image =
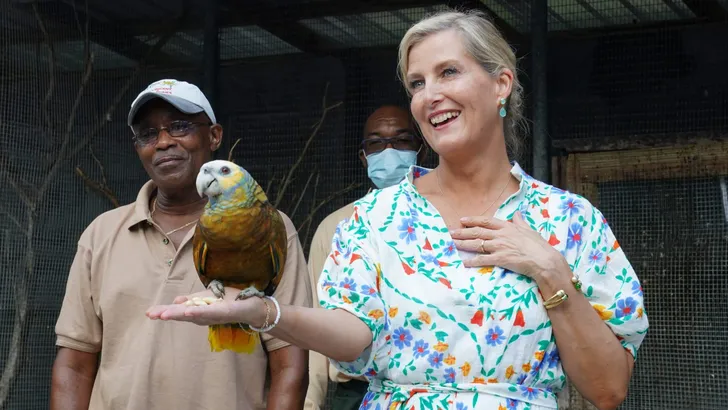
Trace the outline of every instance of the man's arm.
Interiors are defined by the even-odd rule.
[[[87,410],[97,370],[98,354],[94,353],[88,353],[68,348],[61,347],[58,351],[52,370],[52,379],[50,403],[50,410]]]
[[[314,351],[309,350],[309,377],[305,403],[304,404],[304,410],[323,410],[325,407],[326,399],[328,392],[328,382],[329,360],[324,356]]]
[[[271,380],[270,390],[267,399],[268,409],[299,410],[303,409],[305,396],[308,386],[308,351],[275,338],[270,333],[265,333],[261,336],[268,355],[268,364]],[[308,307],[312,306],[311,286],[304,254],[296,229],[289,217],[281,212],[288,235],[288,247],[284,270],[281,279],[273,295],[281,304]]]
[[[56,344],[59,348],[52,370],[51,397],[51,410],[65,410],[88,409],[91,394],[98,366],[99,354],[102,344],[103,327],[100,319],[96,313],[94,301],[99,299],[93,292],[91,267],[92,253],[91,227],[86,229],[79,240],[76,254],[69,272],[64,298],[55,327],[57,337]]]
[[[318,302],[317,289],[317,283],[330,249],[335,225],[329,230],[330,221],[330,217],[326,217],[318,226],[312,238],[308,258],[308,270],[312,288],[312,306],[321,308]],[[326,357],[315,351],[309,351],[309,383],[304,406],[304,410],[321,410],[325,408],[326,399],[328,391],[328,381],[329,361]]]
[[[267,402],[267,409],[294,409],[298,410],[303,408],[305,398],[308,385],[308,351],[304,350],[292,345],[291,345],[269,352],[268,358],[271,375],[271,385]]]

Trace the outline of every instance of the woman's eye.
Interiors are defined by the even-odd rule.
[[[452,75],[457,74],[457,70],[454,68],[446,68],[443,72],[444,75]]]
[[[410,87],[413,89],[421,86],[425,83],[421,80],[415,80],[411,82],[410,83]]]

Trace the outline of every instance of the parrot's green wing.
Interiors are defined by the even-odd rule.
[[[201,232],[201,227],[198,225],[195,230],[195,233],[193,237],[193,259],[196,270],[201,281],[206,288],[211,280],[206,277],[206,266],[208,251],[208,246]]]

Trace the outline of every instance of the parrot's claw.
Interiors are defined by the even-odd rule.
[[[225,292],[224,286],[221,281],[217,280],[214,280],[209,283],[208,288],[213,294],[216,298],[220,299],[224,298]]]
[[[236,298],[236,300],[243,300],[251,297],[254,296],[264,297],[265,295],[263,292],[259,291],[254,287],[252,287],[252,286],[240,291]]]

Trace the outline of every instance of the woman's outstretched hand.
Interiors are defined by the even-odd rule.
[[[258,317],[265,314],[265,304],[260,298],[256,297],[235,301],[235,297],[240,293],[238,289],[226,287],[224,300],[216,299],[211,291],[207,290],[190,295],[176,297],[172,304],[151,306],[145,314],[152,320],[169,320],[189,322],[202,326],[229,323],[245,323],[254,325],[262,325],[264,318],[258,321]],[[197,304],[187,303],[188,301],[197,302]]]
[[[477,217],[462,218],[461,223],[465,228],[454,230],[451,235],[457,248],[480,254],[471,259],[462,261],[465,267],[488,266],[497,266],[531,277],[537,282],[547,274],[566,270],[570,273],[570,268],[563,256],[525,222],[520,212],[515,212],[512,223],[493,218]]]

